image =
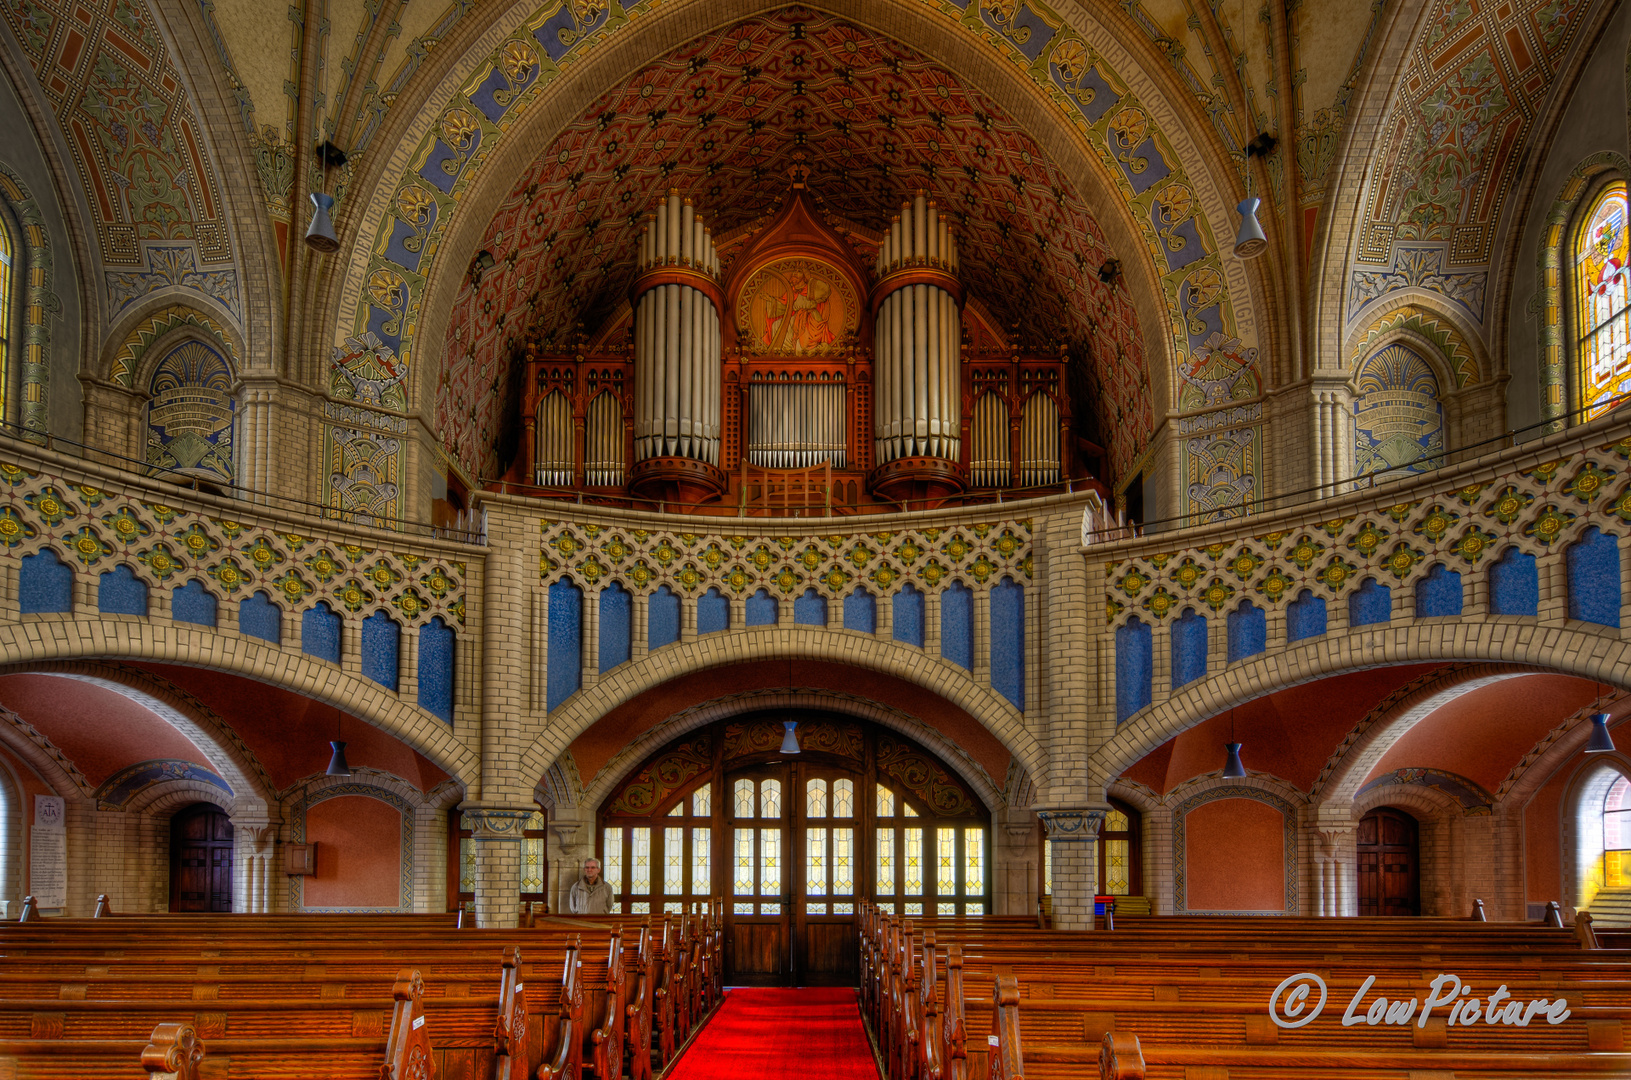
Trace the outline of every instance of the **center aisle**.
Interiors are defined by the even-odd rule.
[[[817,1075],[825,1080],[879,1080],[871,1049],[863,1028],[855,990],[848,988],[735,988],[727,991],[724,1003],[674,1067],[667,1080],[796,1080]]]

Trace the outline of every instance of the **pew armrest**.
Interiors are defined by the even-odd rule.
[[[205,1046],[197,1037],[195,1028],[191,1024],[173,1023],[160,1023],[153,1029],[149,1044],[142,1052],[141,1064],[151,1080],[198,1080],[199,1066],[205,1055]]]
[[[1145,1080],[1145,1064],[1137,1035],[1111,1032],[1105,1033],[1099,1052],[1099,1080]]]

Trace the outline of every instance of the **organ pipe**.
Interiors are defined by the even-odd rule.
[[[1038,391],[1029,398],[1024,406],[1021,423],[1020,456],[1020,485],[1029,487],[1059,483],[1061,474],[1060,447],[1061,431],[1058,405],[1054,399],[1044,392]]]
[[[720,459],[721,337],[717,289],[719,263],[711,232],[689,201],[670,190],[640,234],[638,274],[671,269],[684,272],[659,275],[648,284],[636,281],[635,324],[635,460],[665,457],[691,458],[718,467]]]
[[[565,394],[558,390],[549,394],[539,405],[536,428],[535,481],[540,486],[571,486],[573,482],[574,460],[572,410]]]
[[[892,219],[874,266],[882,289],[888,290],[878,303],[875,328],[876,396],[875,432],[877,459],[880,464],[907,457],[934,457],[956,461],[960,457],[961,341],[955,236],[935,205],[919,193]]]
[[[755,382],[750,384],[747,453],[750,464],[768,468],[806,468],[830,461],[834,468],[846,468],[847,451],[846,422],[846,385],[840,381],[802,381],[795,375],[793,381]]]
[[[588,412],[585,445],[585,482],[587,486],[621,486],[624,482],[624,436],[622,408],[616,396],[609,392],[602,392],[591,401]]]
[[[970,477],[972,485],[977,488],[1007,487],[1010,482],[1010,450],[1008,434],[1008,409],[1001,396],[996,392],[988,391],[979,398],[975,406],[971,431]]]

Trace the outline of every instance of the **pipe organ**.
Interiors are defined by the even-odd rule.
[[[531,454],[510,476],[545,488],[577,484],[612,497],[628,494],[673,505],[717,505],[722,512],[755,512],[752,491],[779,490],[779,480],[750,476],[749,470],[828,470],[836,512],[855,512],[866,503],[935,505],[970,489],[1042,488],[1084,477],[1073,455],[1063,349],[1027,350],[965,294],[958,245],[949,219],[921,194],[908,201],[882,234],[830,219],[798,183],[773,219],[716,239],[690,203],[672,191],[659,201],[640,235],[628,309],[553,354],[526,342],[523,416],[533,432],[522,444]]]
[[[961,290],[956,277],[959,267],[956,240],[938,209],[921,194],[903,206],[883,239],[874,266],[879,285],[874,289],[876,401],[875,408],[876,454],[880,465],[912,456],[958,460],[960,453],[961,413]]]
[[[719,262],[711,234],[688,200],[671,191],[641,234],[634,299],[635,385],[635,461],[683,457],[719,467],[721,324],[718,286]]]
[[[794,372],[790,377],[750,383],[747,455],[751,465],[772,468],[805,468],[828,462],[840,470],[846,466],[846,388],[840,379],[812,375],[807,379]]]

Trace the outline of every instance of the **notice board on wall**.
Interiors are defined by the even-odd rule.
[[[30,833],[30,877],[29,888],[39,909],[58,909],[66,907],[66,850],[65,801],[62,797],[36,795],[34,820]]]

